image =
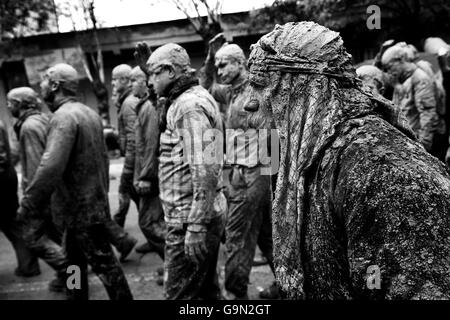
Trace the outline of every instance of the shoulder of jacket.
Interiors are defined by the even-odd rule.
[[[122,104],[122,108],[130,108],[133,110],[135,110],[136,106],[139,102],[140,101],[139,98],[138,98],[132,94],[129,94],[125,99]]]
[[[429,81],[430,83],[434,81],[433,80],[426,72],[419,68],[417,68],[413,73],[411,77],[411,80],[415,83],[423,81]]]

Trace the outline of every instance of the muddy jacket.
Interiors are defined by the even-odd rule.
[[[136,106],[139,101],[140,100],[130,93],[130,91],[125,92],[118,101],[118,124],[120,145],[121,153],[125,157],[123,173],[129,175],[132,180],[134,170],[135,158],[135,134]]]
[[[221,186],[222,164],[222,157],[210,165],[199,159],[203,159],[203,149],[197,146],[204,147],[202,143],[203,135],[208,129],[214,129],[220,133],[223,132],[221,115],[217,105],[212,96],[203,87],[196,85],[185,91],[174,100],[167,112],[167,123],[166,130],[161,133],[160,142],[159,175],[160,197],[164,206],[166,223],[184,223],[204,225],[210,222],[214,218],[224,213],[213,205],[222,200],[223,193],[219,192]],[[188,142],[194,144],[193,149],[187,146]],[[220,148],[223,144],[219,143],[216,147]],[[183,132],[187,135],[182,137]],[[209,138],[207,144],[211,143]]]
[[[160,134],[159,125],[159,114],[152,102],[147,97],[143,97],[136,106],[136,158],[134,176],[134,182],[143,181],[152,182],[152,187],[157,187],[158,181],[158,165],[159,143]]]
[[[48,115],[35,110],[30,110],[30,112],[26,112],[22,117],[20,117],[14,127],[18,137],[20,149],[20,157],[22,169],[22,188],[24,192],[32,179],[39,165],[40,161],[45,149],[49,119]]]
[[[241,165],[247,167],[253,167],[259,164],[258,157],[258,147],[256,139],[247,138],[249,133],[248,119],[249,113],[244,110],[244,104],[249,94],[248,80],[244,82],[234,87],[229,85],[215,84],[211,86],[210,91],[215,100],[221,104],[226,105],[225,123],[226,129],[227,148],[226,153],[226,163],[229,164]],[[242,141],[243,143],[235,142]]]
[[[57,187],[58,202],[64,206],[64,221],[67,227],[81,227],[101,222],[109,215],[108,190],[109,179],[108,174],[108,160],[103,136],[102,123],[101,119],[95,111],[83,104],[72,99],[68,98],[56,103],[59,107],[50,121],[46,148],[36,173],[29,185],[22,201],[22,206],[30,212],[39,212],[49,200],[53,190]]]
[[[393,102],[400,107],[402,111],[408,120],[411,127],[418,136],[420,140],[428,151],[430,150],[433,142],[433,137],[439,126],[439,117],[436,110],[437,103],[435,86],[434,82],[421,68],[416,68],[404,82],[396,85],[394,91]]]

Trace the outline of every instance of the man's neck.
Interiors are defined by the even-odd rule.
[[[232,81],[231,85],[233,89],[238,87],[240,86],[247,80],[248,74],[246,70],[244,70]]]
[[[399,82],[402,83],[408,79],[417,68],[417,67],[415,64],[411,63],[407,63],[404,68],[404,69],[399,78]]]

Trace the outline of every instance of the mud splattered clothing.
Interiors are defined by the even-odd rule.
[[[62,235],[62,226],[57,227],[54,222],[54,218],[51,206],[52,200],[50,199],[40,212],[27,212],[27,216],[21,217],[20,223],[23,230],[23,236],[28,246],[36,256],[42,259],[57,271],[60,277],[64,275],[67,267],[67,260],[64,251],[61,247]],[[24,195],[28,185],[32,180],[39,165],[46,146],[49,118],[47,115],[35,110],[29,110],[20,117],[14,127],[19,140],[20,152],[20,159],[23,173],[22,184]]]
[[[66,242],[66,247],[76,246],[80,248],[82,253],[93,267],[98,263],[102,263],[104,267],[96,270],[105,287],[114,288],[115,292],[108,291],[110,298],[118,298],[131,299],[132,296],[120,265],[117,261],[106,237],[92,238],[92,233],[99,230],[104,230],[107,222],[111,219],[109,211],[108,194],[109,177],[108,172],[108,160],[103,136],[102,123],[99,116],[95,111],[71,98],[67,98],[55,102],[56,110],[50,122],[46,148],[38,169],[24,196],[21,204],[27,211],[32,213],[39,212],[49,200],[53,191],[57,186],[60,203],[65,207],[64,223],[68,234],[75,234]],[[69,264],[79,262],[79,258],[68,251]]]
[[[267,175],[261,175],[261,167],[258,158],[258,140],[245,137],[249,134],[248,117],[249,113],[243,109],[249,93],[247,80],[236,86],[213,84],[209,91],[217,101],[226,105],[226,137],[227,141],[226,162],[231,165],[228,189],[228,197],[229,211],[227,217],[225,232],[227,258],[225,264],[225,289],[239,298],[246,296],[250,273],[257,243],[262,242],[261,251],[272,266],[273,260],[271,231],[262,234],[261,239],[259,236],[263,221],[263,217],[271,214],[271,177]]]
[[[444,156],[445,150],[441,151],[446,145],[439,146],[446,131],[445,120],[437,113],[438,99],[437,91],[435,86],[434,79],[427,75],[425,71],[417,67],[411,73],[401,84],[397,84],[394,88],[393,102],[398,105],[408,120],[411,127],[427,150],[441,160],[444,160]]]
[[[136,106],[140,100],[131,94],[131,89],[122,94],[117,103],[118,113],[118,124],[120,147],[121,153],[124,158],[124,164],[119,186],[119,206],[118,210],[114,215],[114,219],[119,225],[123,227],[125,222],[126,216],[128,212],[131,199],[139,208],[139,197],[133,185],[133,180],[135,161],[135,151],[136,153],[135,139]]]
[[[293,299],[441,299],[450,297],[450,266],[448,258],[450,251],[450,177],[442,163],[427,153],[418,141],[398,108],[380,97],[373,95],[358,85],[351,57],[346,51],[339,34],[312,22],[297,22],[278,26],[270,33],[262,37],[254,47],[249,59],[250,79],[252,83],[252,96],[260,102],[258,112],[266,116],[273,117],[280,135],[281,161],[273,207],[274,253],[277,279],[286,297]],[[370,268],[380,270],[381,290],[370,290],[366,282]]]
[[[168,102],[169,106],[166,117],[166,127],[160,138],[159,181],[161,198],[164,210],[165,220],[168,228],[165,251],[165,277],[164,289],[166,299],[215,299],[219,297],[216,269],[219,244],[223,231],[223,225],[222,218],[226,210],[226,202],[224,196],[220,190],[223,158],[219,157],[212,163],[205,162],[203,156],[204,145],[203,134],[210,129],[215,129],[216,133],[223,134],[222,122],[219,110],[214,100],[204,88],[196,85],[197,81],[181,78],[175,84],[168,95]],[[198,227],[206,231],[206,237],[207,255],[201,265],[197,265],[185,255],[185,244],[186,230],[195,231]],[[214,146],[215,151],[220,153],[223,145],[221,141]],[[209,145],[211,140],[207,140],[204,144]]]
[[[136,159],[134,173],[134,183],[141,181],[147,182],[151,184],[150,193],[140,196],[139,211],[139,225],[148,242],[154,247],[162,259],[164,256],[164,249],[166,228],[164,218],[164,212],[159,197],[158,166],[159,144],[160,133],[159,126],[159,113],[147,96],[140,100],[136,107]]]
[[[38,274],[40,271],[36,257],[30,250],[23,239],[23,232],[19,224],[16,220],[16,215],[18,207],[18,198],[17,194],[18,184],[16,172],[11,162],[11,153],[7,128],[0,119],[0,202],[1,206],[0,223],[0,229],[5,235],[14,247],[18,265],[18,272],[29,275],[34,274]]]

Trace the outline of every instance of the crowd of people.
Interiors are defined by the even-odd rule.
[[[47,69],[41,84],[41,98],[49,105],[52,115],[41,112],[39,95],[29,87],[15,88],[8,93],[8,108],[16,121],[14,127],[20,146],[23,196],[19,203],[17,195],[17,178],[12,162],[5,125],[0,122],[0,191],[5,201],[0,227],[14,247],[18,262],[16,276],[33,276],[40,273],[38,259],[42,259],[56,271],[56,278],[50,282],[50,290],[66,291],[72,299],[88,299],[87,265],[98,275],[111,299],[133,299],[121,265],[138,242],[124,230],[127,213],[132,200],[138,209],[138,224],[147,241],[135,248],[138,253],[156,252],[164,263],[158,271],[166,299],[247,299],[250,274],[258,246],[277,281],[261,293],[262,298],[316,298],[349,297],[360,289],[349,289],[348,266],[354,266],[341,243],[344,238],[351,242],[352,224],[359,223],[358,231],[370,222],[377,226],[377,220],[369,216],[361,222],[356,211],[352,221],[329,229],[331,224],[346,216],[346,208],[358,208],[365,186],[350,188],[347,194],[335,194],[333,183],[341,180],[343,191],[354,176],[341,176],[346,170],[373,168],[396,153],[405,159],[412,153],[431,168],[440,182],[438,198],[450,192],[448,176],[442,163],[430,158],[422,148],[440,160],[449,162],[447,108],[445,85],[449,83],[446,52],[441,54],[443,83],[426,62],[417,60],[417,50],[404,43],[386,43],[372,65],[355,69],[335,33],[315,24],[299,23],[278,27],[254,46],[249,62],[238,45],[227,43],[222,33],[212,38],[204,65],[198,72],[191,67],[189,55],[179,44],[169,43],[152,52],[145,43],[139,43],[135,49],[136,68],[122,63],[112,70],[113,99],[117,108],[120,150],[124,160],[119,189],[119,209],[111,215],[109,201],[109,162],[101,117],[95,111],[77,100],[78,73],[71,65],[59,64]],[[66,268],[75,264],[82,269],[81,289],[68,289]],[[225,277],[223,286],[219,287],[217,269],[221,242],[225,252]],[[371,150],[354,149],[352,154],[342,146],[355,137],[362,140],[374,133],[364,144]],[[261,150],[268,146],[273,161],[281,160],[280,172],[270,163],[262,161]],[[366,260],[379,249],[369,242],[359,248]],[[436,216],[448,221],[449,199],[438,207]],[[386,245],[404,239],[393,233],[386,237]],[[369,157],[387,138],[381,157]],[[263,138],[251,139],[255,129],[266,132]],[[383,221],[386,208],[380,204],[376,210]],[[279,133],[281,146],[271,143]],[[310,36],[316,31],[323,34],[323,38]],[[346,133],[346,139],[338,140],[335,136]],[[354,288],[362,286],[360,280],[353,282]],[[111,245],[121,254],[118,260]],[[357,159],[365,159],[363,168]],[[336,165],[345,158],[346,165]],[[328,159],[318,166],[319,159]]]

